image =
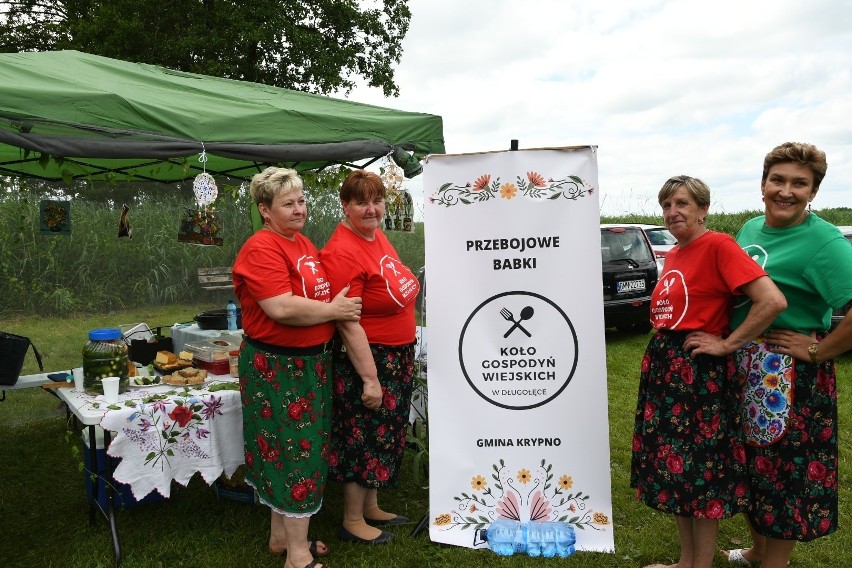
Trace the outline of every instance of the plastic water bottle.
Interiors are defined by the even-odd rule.
[[[557,531],[561,523],[553,522],[546,522],[541,524],[542,538],[541,551],[541,555],[546,558],[551,558],[557,555]]]
[[[487,528],[486,537],[489,548],[496,554],[503,556],[510,556],[514,554],[515,550],[514,542],[516,534],[521,526],[518,522],[507,519],[497,519]]]
[[[526,523],[519,523],[515,533],[513,543],[513,548],[516,553],[524,553],[527,551],[528,539],[528,528]]]
[[[531,557],[537,557],[542,556],[542,548],[544,544],[545,533],[544,532],[544,523],[536,522],[531,521],[528,526],[527,539],[528,537],[527,550],[527,554]]]
[[[575,532],[573,527],[565,523],[554,523],[555,527],[556,545],[556,552],[559,557],[564,558],[574,553],[575,549],[576,537]]]
[[[229,300],[227,304],[226,309],[227,327],[228,331],[235,331],[238,329],[237,324],[237,308],[233,300]]]

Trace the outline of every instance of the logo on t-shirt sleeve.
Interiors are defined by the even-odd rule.
[[[387,255],[380,260],[380,272],[386,282],[387,291],[395,303],[402,307],[406,306],[415,299],[419,290],[419,284],[416,278],[406,266],[397,259]]]
[[[319,260],[311,255],[305,255],[298,260],[297,269],[301,277],[303,296],[310,299],[327,302],[331,301],[331,291],[330,284],[323,271]]]
[[[757,244],[751,244],[743,247],[743,249],[759,266],[765,270],[768,259],[768,253],[764,248]]]
[[[757,244],[751,244],[742,247],[743,249],[762,269],[766,270],[766,266],[768,261],[768,252],[761,246]],[[739,308],[750,303],[751,299],[747,295],[743,295],[741,298],[737,298],[734,305],[735,308]]]

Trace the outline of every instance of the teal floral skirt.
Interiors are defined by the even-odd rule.
[[[637,491],[637,498],[652,508],[674,515],[697,518],[723,519],[748,510],[749,503],[745,449],[740,417],[738,392],[733,383],[733,358],[701,355],[693,359],[682,347],[686,332],[658,332],[652,337],[642,360],[638,401],[635,412],[630,483]]]
[[[408,423],[413,385],[414,357],[414,344],[395,346],[370,344],[383,394],[382,406],[375,410],[367,409],[362,402],[363,382],[351,363],[346,352],[341,348],[335,349],[334,358],[332,444],[332,450],[329,458],[331,479],[342,482],[354,482],[368,488],[392,487],[396,484],[406,442],[406,427]]]
[[[261,501],[278,513],[294,517],[310,516],[320,509],[327,478],[330,429],[330,383],[328,375],[331,363],[331,351],[310,355],[280,355],[261,350],[244,341],[239,360],[240,389],[242,397],[246,479],[257,491]]]

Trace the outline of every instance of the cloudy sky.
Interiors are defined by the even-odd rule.
[[[670,175],[685,174],[702,178],[712,189],[711,213],[762,209],[759,186],[764,154],[786,140],[809,141],[827,152],[829,169],[813,207],[852,206],[852,3],[848,0],[718,0],[714,2],[686,0],[408,0],[413,15],[397,77],[401,96],[387,99],[378,90],[359,87],[347,96],[350,100],[443,116],[446,151],[451,154],[509,149],[510,139],[519,139],[520,149],[577,145],[598,145],[601,215],[657,214],[656,192]],[[422,177],[406,182],[413,193],[422,192]]]

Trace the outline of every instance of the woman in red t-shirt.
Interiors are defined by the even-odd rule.
[[[270,553],[287,556],[285,566],[300,567],[314,563],[314,555],[325,556],[329,549],[322,543],[308,538],[309,518],[320,509],[327,476],[331,394],[327,373],[331,366],[331,340],[335,332],[334,321],[358,322],[361,310],[360,297],[347,298],[348,286],[334,296],[315,246],[300,233],[308,216],[301,178],[294,170],[271,167],[253,177],[250,187],[251,196],[263,220],[264,227],[252,235],[241,248],[233,267],[235,293],[241,304],[244,339],[240,352],[239,371],[243,409],[246,479],[257,491],[260,500],[271,508]]]
[[[394,535],[376,527],[408,522],[407,518],[384,511],[377,504],[377,488],[393,486],[396,482],[403,455],[411,399],[416,328],[414,309],[420,283],[408,268],[400,261],[396,252],[380,229],[385,211],[385,187],[377,174],[356,169],[348,175],[340,191],[344,217],[321,253],[321,259],[331,279],[333,293],[349,285],[351,294],[361,296],[364,302],[360,322],[337,322],[344,346],[334,354],[332,449],[330,460],[330,478],[343,482],[344,515],[340,539],[367,544],[387,543]]]
[[[749,497],[743,435],[740,424],[738,392],[733,383],[732,353],[744,343],[759,335],[786,306],[785,298],[761,268],[727,235],[707,230],[705,223],[711,196],[706,184],[693,177],[675,176],[663,184],[658,196],[666,226],[677,239],[678,245],[667,254],[662,274],[652,295],[650,318],[656,332],[649,343],[642,361],[632,447],[631,486],[637,489],[637,498],[652,508],[675,515],[681,546],[678,566],[709,568],[713,561],[719,519],[728,518],[747,509]],[[745,322],[728,336],[731,308],[736,295],[746,294],[754,303]],[[720,340],[708,335],[693,335],[697,330],[725,338]]]

